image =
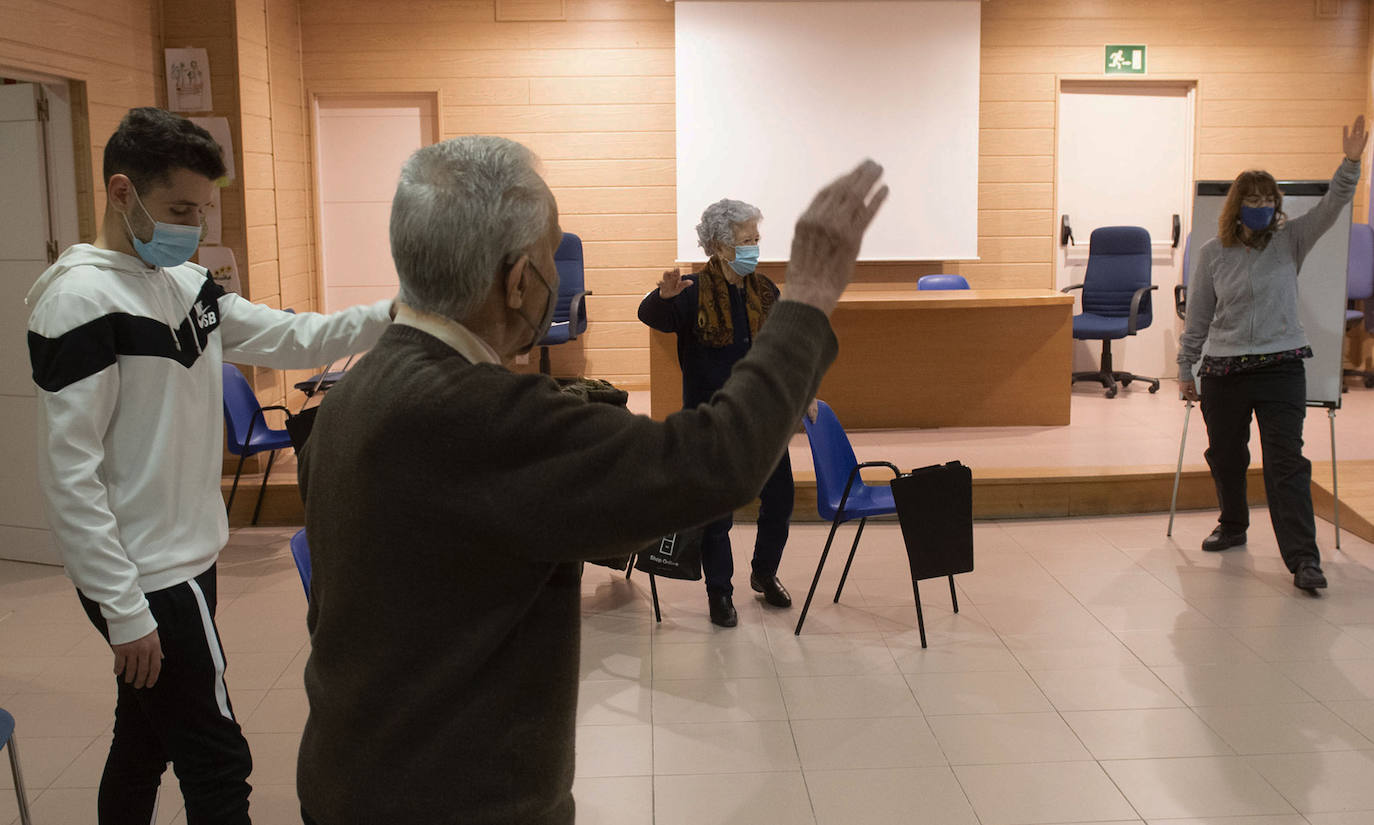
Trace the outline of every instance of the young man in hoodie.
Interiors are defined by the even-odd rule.
[[[39,474],[53,536],[86,613],[112,647],[118,694],[112,743],[98,794],[100,823],[152,821],[162,774],[170,761],[180,781],[188,822],[247,823],[251,758],[224,685],[225,659],[214,621],[217,557],[229,534],[220,482],[223,445],[222,360],[278,368],[308,368],[372,346],[389,323],[389,301],[326,315],[277,311],[223,291],[202,267],[188,263],[202,237],[204,213],[225,170],[219,147],[205,130],[178,116],[151,107],[129,111],[104,149],[106,208],[96,243],[71,246],[29,292],[28,341],[39,406]]]

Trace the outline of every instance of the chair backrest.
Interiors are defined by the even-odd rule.
[[[13,734],[15,727],[15,721],[12,715],[0,707],[0,749],[6,745]]]
[[[838,510],[850,475],[858,463],[848,437],[833,411],[825,401],[817,401],[818,412],[814,422],[804,416],[803,421],[811,449],[817,485],[817,506],[820,517],[825,520],[832,520]]]
[[[583,245],[580,237],[571,233],[565,233],[554,255],[559,277],[558,299],[554,314],[554,323],[561,323],[570,321],[572,300],[585,289]],[[580,334],[586,327],[586,314],[584,310],[579,323],[580,329],[572,331]]]
[[[1347,274],[1347,299],[1352,300],[1364,300],[1374,297],[1374,227],[1366,223],[1353,223],[1351,228]]]
[[[923,276],[918,279],[918,290],[936,290],[969,289],[969,283],[962,275],[952,274],[933,274]]]
[[[290,540],[290,550],[297,569],[308,601],[310,597],[312,570],[309,546],[307,541],[306,530],[303,528],[294,534]]]
[[[259,401],[244,375],[233,364],[223,363],[223,402],[228,448],[233,455],[243,454],[251,425],[254,429],[266,427]],[[257,425],[252,425],[256,417]]]
[[[1152,280],[1151,241],[1148,231],[1141,227],[1118,226],[1098,228],[1091,233],[1089,255],[1082,293],[1082,304],[1084,312],[1111,317],[1125,317],[1129,315],[1132,298],[1136,290],[1149,286]],[[1148,291],[1143,297],[1139,308],[1137,328],[1142,329],[1150,325],[1152,318],[1152,307]]]

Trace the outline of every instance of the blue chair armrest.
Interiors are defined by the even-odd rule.
[[[1084,284],[1080,283],[1078,284],[1070,285],[1065,287],[1061,289],[1061,293],[1067,293],[1073,290],[1079,289],[1083,288]]]
[[[589,290],[576,293],[570,301],[569,310],[569,340],[573,340],[577,338],[579,333],[579,326],[582,321],[584,301],[584,297],[593,293]]]
[[[843,515],[844,508],[854,483],[859,477],[861,470],[869,467],[884,466],[892,470],[895,477],[901,476],[900,471],[895,464],[885,461],[870,461],[857,464],[851,471],[837,511],[837,516]]]
[[[1136,290],[1132,297],[1129,313],[1127,335],[1135,335],[1137,330],[1137,325],[1139,306],[1145,295],[1151,291],[1157,290],[1157,285],[1152,285]]]

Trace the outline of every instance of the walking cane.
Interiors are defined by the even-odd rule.
[[[1192,400],[1186,400],[1185,416],[1176,471],[1173,488],[1168,526],[1165,537],[1171,537],[1180,483],[1181,473],[1188,429],[1189,418],[1194,404]]]

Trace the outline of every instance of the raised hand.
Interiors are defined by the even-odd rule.
[[[675,269],[664,272],[658,287],[660,297],[664,299],[672,299],[682,292],[689,284],[682,277],[679,270]]]
[[[839,178],[821,190],[797,222],[785,284],[785,298],[811,304],[829,315],[852,277],[856,260],[864,233],[889,193],[887,185],[877,187],[884,169],[872,160],[866,160],[849,173]]]
[[[1353,161],[1359,161],[1361,158],[1368,141],[1369,135],[1365,128],[1365,119],[1363,115],[1358,115],[1351,127],[1343,127],[1343,147],[1346,157]]]

